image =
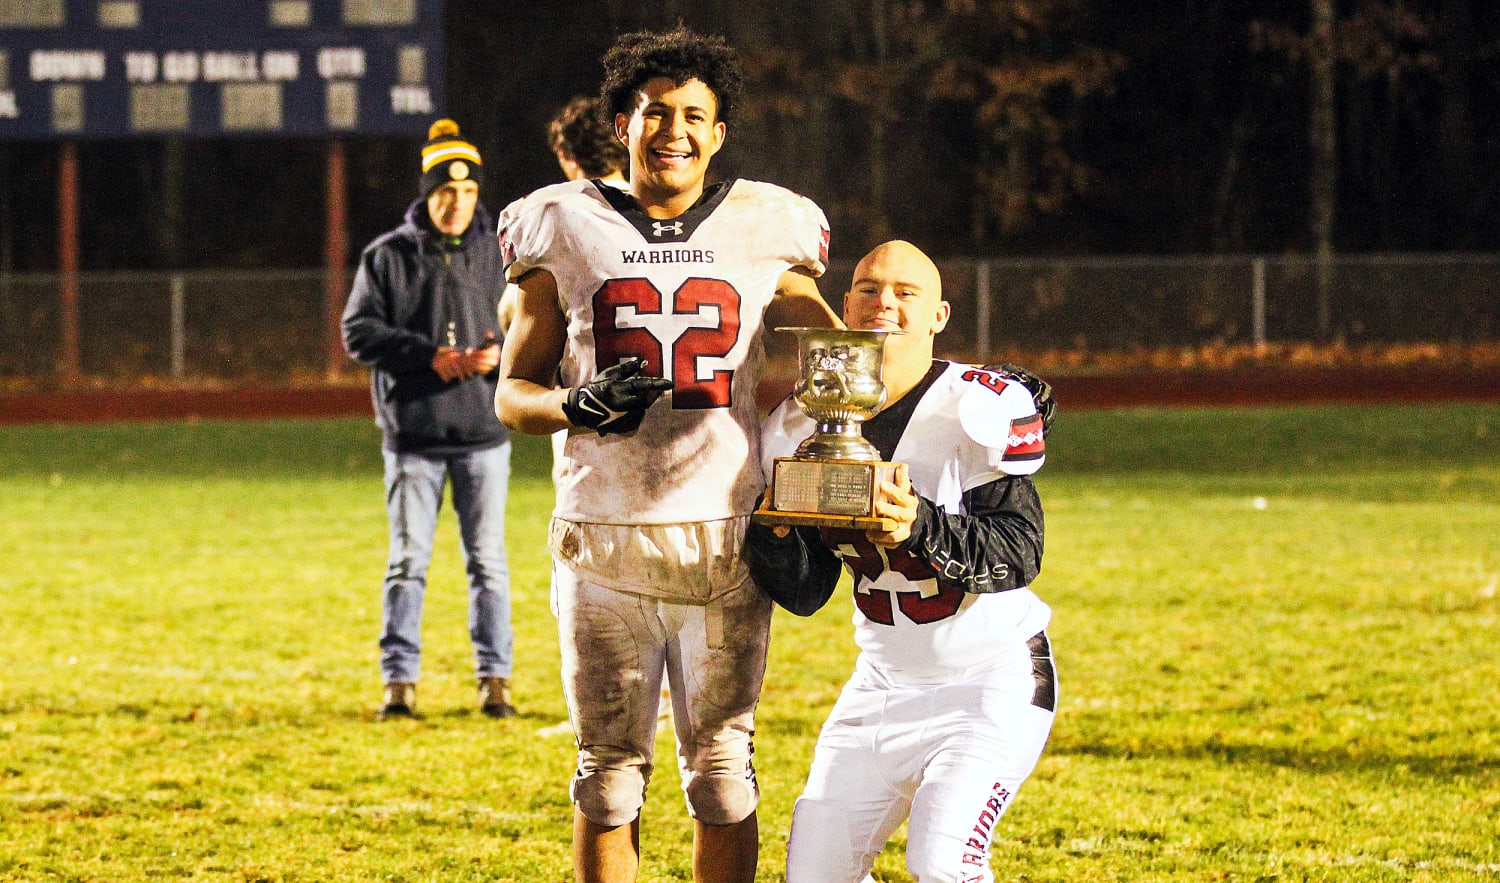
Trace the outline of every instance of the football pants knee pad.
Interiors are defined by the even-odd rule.
[[[719,826],[735,824],[749,817],[758,806],[759,790],[752,767],[747,756],[742,768],[736,771],[716,770],[689,773],[684,784],[684,789],[689,812],[693,818],[705,824]]]
[[[632,822],[639,816],[650,774],[650,766],[619,769],[594,768],[588,771],[581,769],[576,773],[570,788],[570,796],[575,807],[592,822],[603,827],[615,827]]]
[[[804,796],[795,801],[792,827],[789,833],[786,872],[787,883],[853,883],[866,880],[866,875],[874,862],[875,855],[862,850],[863,842],[850,831],[850,808],[837,803],[810,799]]]

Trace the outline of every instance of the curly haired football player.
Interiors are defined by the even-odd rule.
[[[543,188],[505,208],[499,223],[500,252],[520,293],[501,359],[496,409],[503,423],[527,433],[569,432],[556,466],[557,498],[550,534],[565,691],[579,747],[573,787],[575,870],[582,881],[631,881],[637,876],[640,809],[652,770],[659,690],[664,670],[670,683],[683,789],[695,826],[694,879],[750,883],[756,868],[758,787],[751,762],[753,722],[766,656],[772,603],[755,587],[741,558],[744,533],[761,484],[755,461],[760,428],[754,394],[761,370],[763,318],[781,324],[838,325],[812,280],[825,270],[828,223],[815,203],[774,185],[744,180],[705,184],[710,161],[723,144],[743,79],[733,53],[723,40],[682,30],[626,35],[606,54],[602,99],[629,154],[628,191],[586,179]]]

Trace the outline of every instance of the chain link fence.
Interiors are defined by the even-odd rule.
[[[1500,254],[1390,254],[1336,257],[1323,265],[1311,256],[1113,257],[997,259],[955,258],[938,261],[953,314],[942,340],[944,352],[978,358],[997,352],[1064,350],[1100,353],[1203,346],[1337,340],[1351,345],[1425,342],[1469,344],[1500,341]],[[72,281],[46,274],[0,275],[0,379],[39,380],[59,376],[121,381],[141,379],[283,382],[340,375],[354,368],[339,346],[337,320],[349,282],[318,271],[286,271],[80,274]],[[835,309],[853,274],[852,261],[832,265],[821,287]]]
[[[1391,254],[1337,257],[1323,266],[1311,256],[1094,257],[1083,258],[953,259],[938,262],[953,314],[943,339],[948,350],[982,356],[996,351],[1064,349],[1099,353],[1229,344],[1287,343],[1337,340],[1353,345],[1421,342],[1478,343],[1500,340],[1500,254]],[[832,267],[825,292],[846,290],[853,271],[853,265]]]
[[[58,275],[0,275],[0,378],[33,378],[71,374],[106,380],[150,379],[284,382],[337,373],[350,367],[339,343],[336,317],[344,304],[328,304],[330,284],[324,271],[203,271],[199,272],[78,274],[70,292]],[[73,356],[69,356],[69,324],[74,326]],[[336,282],[339,291],[347,292],[348,280]]]

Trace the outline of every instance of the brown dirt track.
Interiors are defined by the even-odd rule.
[[[1500,365],[1440,366],[1395,366],[1201,369],[1197,370],[1140,369],[1128,372],[1048,375],[1060,406],[1065,409],[1159,406],[1264,406],[1287,404],[1500,401]],[[368,388],[359,382],[313,386],[273,387],[122,389],[93,389],[0,392],[0,424],[107,422],[194,419],[245,419],[368,416],[371,412]],[[768,380],[761,392],[762,404],[773,404],[790,388],[789,380]]]

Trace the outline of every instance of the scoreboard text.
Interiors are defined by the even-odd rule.
[[[0,140],[252,135],[421,134],[442,106],[442,0],[3,0],[0,4]]]

